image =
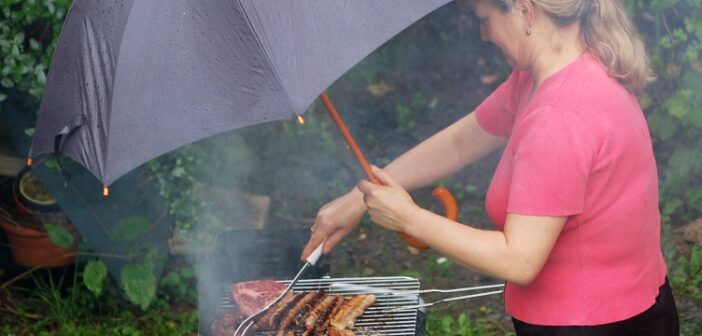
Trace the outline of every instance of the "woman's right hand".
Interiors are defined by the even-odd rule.
[[[305,260],[312,252],[320,244],[327,238],[322,253],[327,254],[345,237],[357,226],[367,209],[363,199],[363,195],[356,187],[348,193],[333,200],[322,207],[318,213],[314,223],[311,228],[311,237],[301,255],[301,260]]]

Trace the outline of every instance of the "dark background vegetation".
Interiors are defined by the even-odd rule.
[[[330,95],[372,163],[382,166],[404,150],[467,113],[504,80],[510,71],[495,48],[479,40],[477,22],[468,9],[449,4],[426,17],[367,58],[330,88]],[[178,229],[196,241],[209,239],[199,233],[223,229],[202,212],[211,208],[207,201],[197,197],[193,187],[199,183],[211,183],[271,198],[271,226],[308,227],[320,206],[354,185],[363,175],[321,106],[315,103],[306,114],[305,126],[291,121],[255,126],[223,134],[183,148],[151,162],[145,168],[144,178],[155,183]],[[684,335],[702,335],[702,290],[702,249],[682,242],[679,228],[702,215],[702,95],[697,92],[702,84],[702,0],[630,0],[626,3],[647,43],[658,79],[639,94],[653,137],[660,178],[663,245],[679,305]],[[126,299],[118,280],[107,279],[105,290],[97,297],[82,286],[82,263],[74,269],[35,272],[8,286],[0,286],[0,334],[81,335],[189,335],[197,333],[197,277],[192,259],[175,256],[164,262],[166,271],[158,284],[158,293],[144,309]],[[0,0],[0,153],[25,157],[52,52],[70,0]],[[329,256],[332,276],[408,275],[420,279],[424,288],[452,288],[495,282],[453,264],[430,250],[414,257],[393,234],[379,229],[365,219],[357,230]],[[438,307],[429,314],[428,332],[433,335],[502,335],[511,333],[509,320],[502,310],[500,298],[492,297]],[[490,227],[483,210],[484,193],[498,158],[494,155],[440,183],[452,190],[460,205],[460,222],[486,228]],[[412,193],[417,202],[440,213],[441,207],[430,197],[430,188]],[[0,274],[5,282],[12,274]]]

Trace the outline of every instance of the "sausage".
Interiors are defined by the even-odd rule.
[[[342,330],[353,327],[356,321],[365,311],[368,307],[375,303],[376,299],[375,295],[369,294],[371,295],[357,295],[346,302],[341,309],[337,312],[332,320],[331,325],[335,328]]]

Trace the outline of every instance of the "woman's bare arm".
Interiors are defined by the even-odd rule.
[[[501,147],[506,143],[506,139],[495,136],[483,130],[477,121],[473,112],[466,116],[412,148],[386,166],[383,170],[389,174],[407,190],[412,190],[423,187],[447,177],[455,173],[466,166],[484,157],[495,150]]]
[[[464,266],[485,274],[523,285],[529,284],[537,275],[546,261],[566,221],[567,217],[531,216],[508,213],[503,231],[482,230],[458,223],[424,209],[415,204],[405,189],[387,173],[376,167],[372,167],[374,174],[382,184],[375,185],[366,180],[360,181],[358,187],[363,193],[371,219],[376,223],[390,230],[403,232],[420,239],[441,254],[451,258]]]
[[[483,130],[477,122],[473,112],[466,116],[417,145],[390,163],[385,169],[395,179],[401,183],[403,187],[410,190],[419,188],[442,179],[454,173],[467,165],[476,161],[504,145],[507,139],[497,137]],[[366,210],[362,194],[357,188],[353,188],[350,192],[328,203],[320,209],[312,227],[314,231],[304,250],[301,255],[301,259],[305,258],[326,238],[324,253],[328,253],[347,235],[356,227]]]
[[[460,224],[424,210],[406,226],[406,233],[415,237],[419,237],[438,252],[448,257],[466,267],[481,273],[522,285],[528,285],[537,275],[545,263],[566,221],[566,217],[529,216],[514,214],[508,214],[504,231],[483,230]]]

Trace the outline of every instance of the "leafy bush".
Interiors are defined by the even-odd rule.
[[[42,95],[49,63],[59,35],[61,25],[72,0],[2,0],[0,11],[0,58],[2,62],[0,69],[0,85],[6,89],[13,89],[28,94],[31,100],[39,100]],[[8,98],[7,94],[0,92],[0,103]]]
[[[689,258],[685,256],[680,257],[672,275],[671,281],[674,286],[685,292],[689,298],[702,304],[702,247],[698,246],[693,246],[690,252]]]
[[[702,48],[702,0],[665,0],[643,1],[627,0],[627,4],[636,17],[639,29],[647,40],[657,79],[640,98],[647,115],[654,142],[655,152],[659,165],[660,176],[661,208],[664,219],[676,222],[684,222],[702,216],[702,167],[702,95],[698,93],[702,83],[702,63],[700,59]]]
[[[681,326],[682,335],[698,335],[702,334],[702,322],[698,316],[699,310],[702,305],[702,246],[693,246],[690,250],[689,254],[684,254],[679,257],[676,264],[671,265],[670,280],[675,294],[679,310],[685,306],[690,305],[697,308],[692,308],[693,314],[680,314]]]

